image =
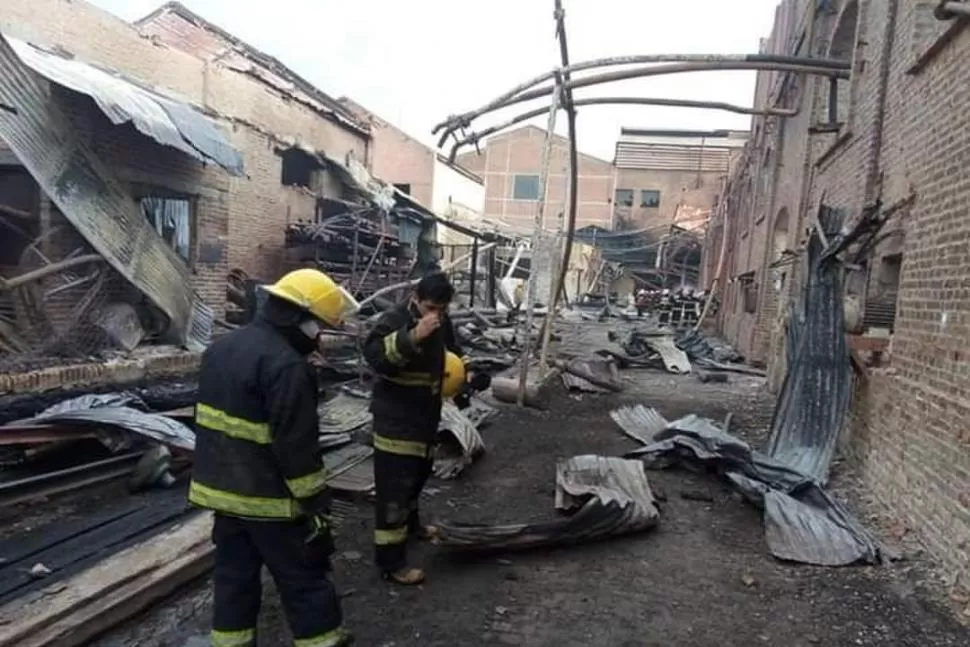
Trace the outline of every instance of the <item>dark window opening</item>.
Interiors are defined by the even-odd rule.
[[[39,233],[39,221],[35,214],[35,206],[38,196],[38,189],[30,174],[20,167],[0,167],[0,266],[14,267],[18,265],[24,248],[34,240]]]
[[[902,254],[885,255],[879,260],[875,270],[871,276],[864,307],[863,325],[867,328],[885,328],[891,332],[894,330],[902,264]]]
[[[175,252],[187,263],[191,260],[194,232],[194,216],[193,201],[186,197],[170,197],[146,196],[139,199],[139,206],[146,217],[154,227],[156,231]]]
[[[634,191],[631,189],[617,189],[615,192],[615,197],[614,202],[616,206],[632,207],[634,200]]]
[[[285,186],[297,186],[311,189],[315,189],[318,183],[317,175],[325,169],[317,158],[297,148],[290,148],[279,153],[281,160],[281,183]]]
[[[858,22],[858,2],[854,0],[845,6],[839,19],[832,37],[831,45],[829,51],[829,58],[851,62],[854,56],[856,33]],[[829,82],[826,120],[827,125],[840,127],[849,123],[851,103],[851,80],[832,77]]]
[[[525,200],[538,201],[540,196],[540,176],[536,175],[515,175],[513,179],[513,199],[520,200]]]
[[[641,190],[641,199],[640,206],[643,208],[657,208],[660,204],[660,191],[656,190]]]
[[[393,185],[397,190],[407,195],[411,195],[411,183],[398,183]]]

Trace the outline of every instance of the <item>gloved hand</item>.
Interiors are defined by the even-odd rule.
[[[331,529],[332,522],[329,516],[322,513],[310,515],[308,519],[309,533],[305,541],[304,549],[308,562],[312,565],[322,567],[326,570],[331,570],[330,557],[336,551]]]

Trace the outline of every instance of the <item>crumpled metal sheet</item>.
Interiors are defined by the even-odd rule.
[[[241,155],[206,117],[188,106],[166,99],[127,80],[80,61],[66,58],[44,51],[26,42],[7,36],[7,40],[22,62],[35,72],[56,84],[92,98],[104,114],[116,125],[131,122],[138,130],[161,144],[175,148],[203,162],[214,162],[235,176],[243,176],[243,160]]]
[[[443,403],[433,468],[435,476],[444,479],[454,479],[481,454],[485,452],[485,445],[477,426],[483,424],[490,416],[489,412],[479,404],[475,415],[478,422],[473,421],[465,412],[476,411],[476,404],[462,412],[453,402],[447,401]]]
[[[129,190],[100,159],[80,132],[74,129],[38,75],[22,61],[4,35],[0,34],[0,103],[10,109],[0,109],[0,135],[72,225],[106,261],[152,301],[170,320],[169,335],[192,350],[201,350],[208,342],[211,331],[212,311],[191,288],[192,276],[184,261],[167,245],[140,211]]]
[[[435,524],[439,528],[438,544],[451,549],[473,551],[515,550],[545,546],[578,544],[651,529],[658,524],[659,513],[642,464],[638,461],[591,455],[584,455],[561,461],[557,466],[556,508],[562,511],[572,512],[571,516],[545,522],[528,524],[479,525],[443,522]]]
[[[677,347],[672,336],[651,335],[644,338],[645,344],[660,355],[668,372],[676,374],[683,374],[690,373],[691,369],[691,364],[686,353]]]
[[[669,423],[656,409],[646,407],[642,404],[617,408],[609,414],[625,434],[644,445],[652,443],[656,434],[666,428]]]
[[[189,427],[171,418],[158,414],[148,413],[134,407],[145,406],[136,396],[124,393],[86,395],[58,403],[35,416],[12,424],[34,423],[68,425],[77,425],[83,427],[108,428],[136,434],[163,444],[194,452],[196,435]],[[110,440],[108,446],[118,450],[124,447],[124,443],[114,446]]]
[[[841,263],[832,255],[827,255],[818,236],[817,229],[813,228],[808,247],[808,278],[799,303],[789,323],[788,346],[790,355],[785,379],[776,404],[767,451],[770,455],[810,476],[821,484],[826,482],[839,435],[850,408],[853,389],[853,376],[844,328],[844,311]],[[840,212],[821,206],[819,215],[821,224],[833,237],[839,232],[842,219]]]
[[[732,346],[722,339],[710,336],[698,330],[690,329],[677,336],[676,341],[677,346],[686,352],[691,360],[707,359],[719,363],[734,363],[743,362],[743,357]]]
[[[323,454],[322,458],[327,474],[327,484],[331,489],[358,494],[368,493],[374,489],[373,462],[373,448],[357,443]]]
[[[604,394],[609,392],[609,390],[596,385],[585,379],[572,374],[566,371],[561,371],[560,376],[567,391],[576,391],[588,393]]]
[[[572,387],[565,375],[568,374],[596,387],[613,392],[619,392],[623,390],[623,384],[621,380],[615,363],[609,359],[599,358],[595,359],[587,358],[573,358],[562,363],[563,379],[568,389]],[[576,387],[580,390],[589,390],[580,382]]]
[[[650,468],[665,468],[685,461],[714,470],[724,475],[745,498],[763,509],[766,538],[771,553],[780,559],[818,565],[833,566],[879,562],[879,545],[840,503],[836,501],[811,477],[771,457],[752,449],[744,441],[725,432],[713,421],[690,415],[673,422],[656,434],[652,443],[631,452],[626,456],[640,458]]]
[[[320,404],[319,409],[320,422],[319,427],[321,435],[344,434],[362,429],[372,422],[372,415],[369,410],[369,399],[355,395],[342,390],[333,397]]]

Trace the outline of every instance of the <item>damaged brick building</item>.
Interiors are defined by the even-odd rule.
[[[845,433],[845,448],[860,460],[867,485],[905,527],[916,531],[936,557],[964,574],[970,561],[970,362],[970,195],[966,101],[970,92],[970,33],[966,17],[945,11],[946,3],[893,0],[787,0],[778,7],[772,35],[762,43],[765,53],[826,57],[851,61],[851,76],[836,81],[793,73],[761,72],[756,83],[755,107],[776,113],[753,118],[750,140],[719,201],[705,245],[705,284],[717,278],[722,303],[717,326],[750,360],[767,364],[773,388],[779,387],[786,360],[786,329],[791,306],[803,291],[806,279],[805,244],[821,204],[841,210],[848,225],[859,220],[865,209],[876,209],[885,223],[866,249],[850,249],[843,255],[846,326],[857,374],[852,417]]]
[[[252,274],[272,276],[279,271],[286,223],[314,217],[315,192],[340,192],[327,173],[313,174],[320,162],[312,154],[318,151],[342,162],[348,154],[366,165],[370,133],[344,107],[278,62],[172,2],[132,26],[85,2],[54,0],[5,3],[0,23],[3,32],[64,56],[125,75],[133,84],[143,85],[193,107],[210,118],[225,133],[230,145],[241,153],[246,176],[234,179],[184,159],[174,165],[153,155],[139,155],[137,146],[148,142],[134,132],[117,150],[125,152],[126,166],[144,166],[129,173],[126,181],[160,185],[166,191],[191,198],[193,223],[186,255],[199,291],[216,309],[222,304],[226,271],[237,266]],[[311,188],[311,177],[318,175],[321,185]]]

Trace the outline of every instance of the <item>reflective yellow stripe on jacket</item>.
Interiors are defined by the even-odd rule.
[[[241,517],[276,519],[292,519],[301,515],[301,509],[297,501],[291,498],[258,497],[242,495],[210,487],[193,480],[190,485],[189,500],[193,505]]]
[[[211,642],[214,647],[248,647],[251,645],[255,645],[256,635],[255,629],[245,629],[243,630],[230,631],[214,630],[211,633]]]
[[[421,458],[427,458],[429,455],[429,445],[425,443],[414,441],[393,439],[381,436],[375,434],[373,439],[374,449],[396,455],[411,456]]]
[[[397,347],[397,332],[395,331],[385,336],[383,339],[384,354],[387,360],[393,364],[400,365],[406,364],[406,359],[402,356]]]
[[[220,432],[230,437],[245,440],[259,444],[270,444],[272,440],[269,424],[249,421],[229,414],[221,410],[199,402],[196,406],[195,421],[198,425]]]
[[[293,479],[286,479],[286,484],[291,493],[297,498],[307,498],[316,494],[323,490],[326,486],[326,472],[323,468],[310,474]]]

